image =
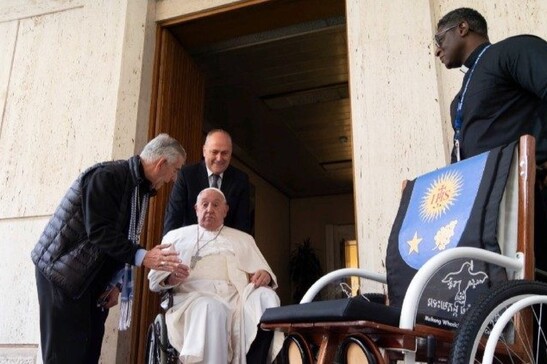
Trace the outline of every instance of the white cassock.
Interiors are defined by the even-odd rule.
[[[257,326],[265,309],[279,306],[280,301],[274,290],[277,286],[276,277],[256,245],[252,236],[241,231],[224,226],[221,230],[207,231],[196,224],[170,231],[163,239],[162,243],[171,243],[184,264],[190,266],[191,258],[198,252],[198,260],[187,279],[175,287],[163,284],[170,272],[151,270],[148,276],[151,291],[158,291],[173,287],[174,299],[174,306],[165,312],[168,335],[171,345],[179,351],[181,360],[185,363],[246,363],[246,354],[257,333]],[[249,281],[249,275],[261,269],[267,271],[272,278],[271,287],[262,287],[256,288]],[[270,350],[269,361],[273,360],[281,348],[284,334],[275,331]]]

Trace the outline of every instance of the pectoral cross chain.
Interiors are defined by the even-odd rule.
[[[195,254],[191,256],[190,267],[192,270],[196,265],[202,258],[202,256],[200,256],[200,251],[211,242],[215,240],[216,240],[223,228],[223,224],[219,230],[213,238],[207,241],[201,246],[199,246],[199,242],[203,236],[205,232],[205,230],[202,234],[200,238],[199,231],[199,225],[197,225],[197,239],[195,245],[196,249],[196,253]]]

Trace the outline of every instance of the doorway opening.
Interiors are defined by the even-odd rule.
[[[232,136],[235,145],[234,156],[289,198],[298,198],[352,193],[352,140],[348,82],[347,41],[344,0],[295,0],[289,1],[271,1],[195,19],[166,27],[199,69],[205,81],[204,99],[203,132],[216,127],[226,129]]]

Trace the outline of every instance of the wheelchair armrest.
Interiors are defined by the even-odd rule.
[[[517,253],[517,257],[512,258],[480,248],[464,247],[457,247],[439,253],[426,262],[417,272],[409,285],[404,298],[401,311],[399,328],[413,330],[415,324],[419,301],[426,286],[433,275],[441,268],[452,260],[464,258],[471,258],[476,259],[501,266],[516,273],[515,279],[518,279],[523,273],[524,262],[522,253]]]
[[[323,288],[328,284],[341,278],[344,278],[350,276],[356,276],[376,281],[382,283],[387,283],[386,275],[374,272],[367,271],[363,269],[355,268],[343,268],[331,272],[325,275],[316,281],[307,291],[299,303],[307,303],[312,301],[313,299],[320,291]]]

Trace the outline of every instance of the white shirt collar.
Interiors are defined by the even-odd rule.
[[[208,177],[209,179],[212,176],[213,172],[207,167],[206,166]],[[223,172],[219,174],[220,178],[222,179],[223,177]]]

